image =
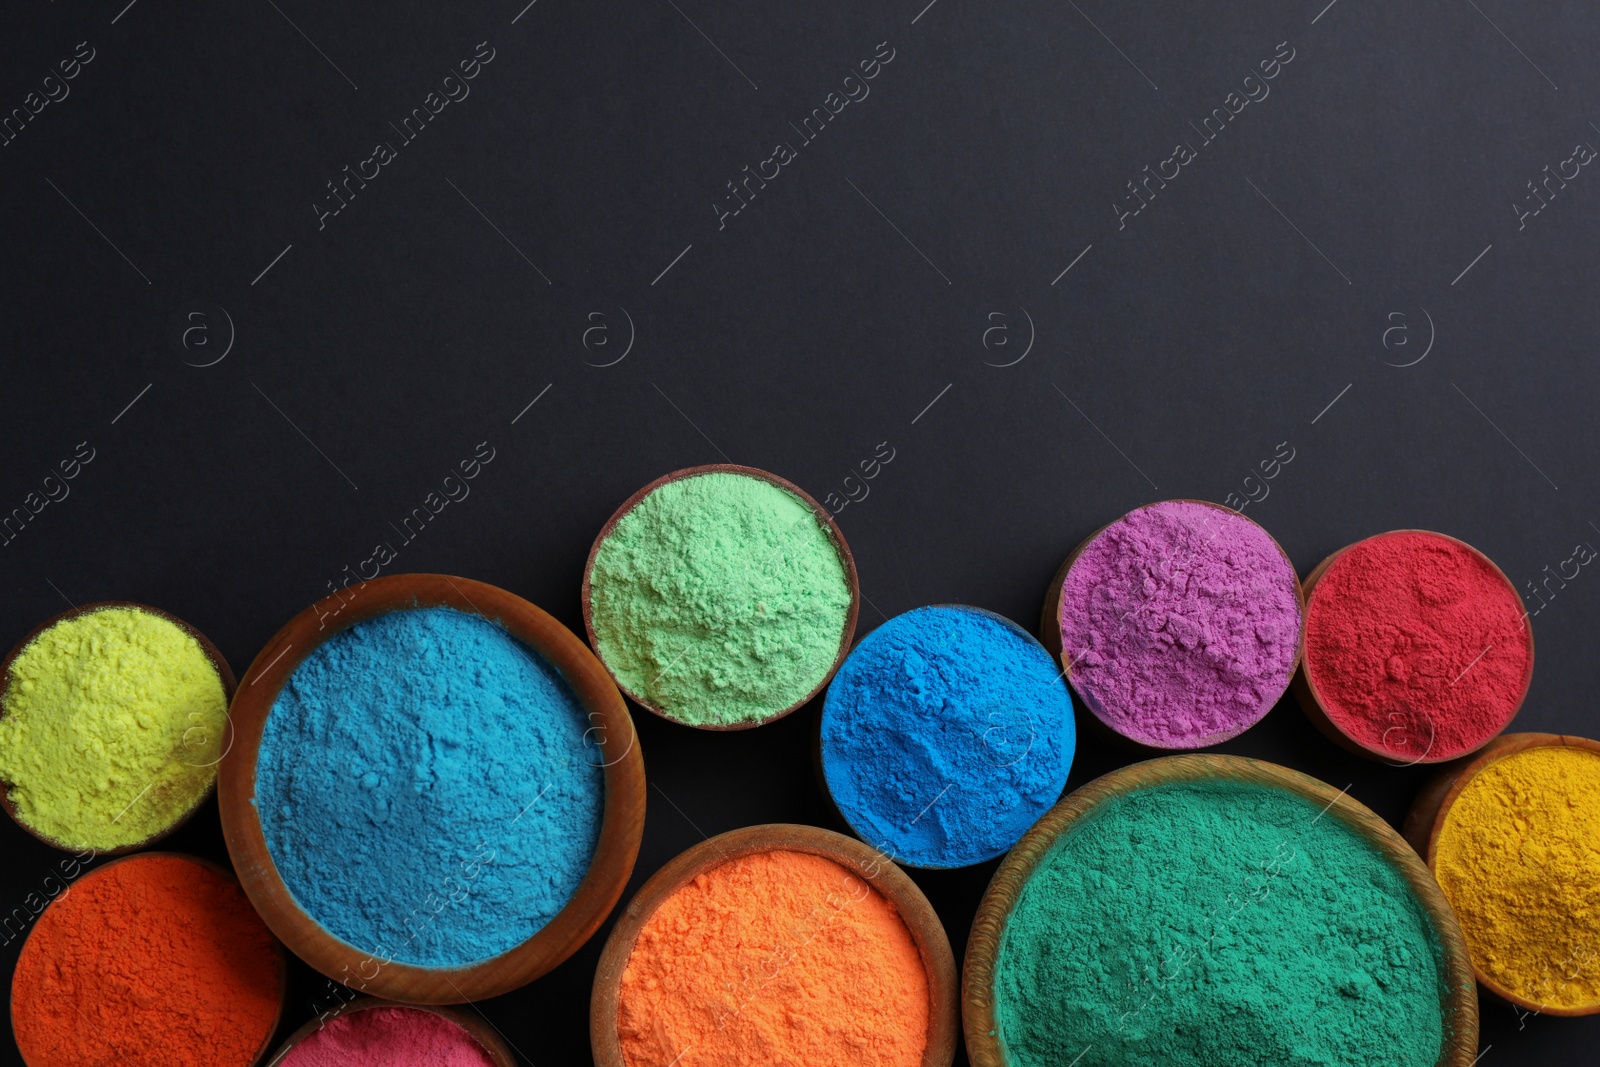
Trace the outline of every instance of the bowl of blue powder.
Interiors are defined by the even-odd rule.
[[[818,750],[825,787],[840,815],[855,834],[897,862],[918,868],[955,868],[983,862],[1005,853],[1060,797],[1072,763],[1076,737],[1071,696],[1058,664],[1042,644],[1018,625],[992,612],[959,604],[918,608],[885,622],[857,644],[829,686],[821,718]]]
[[[544,974],[579,949],[619,900],[640,847],[645,796],[643,761],[627,708],[607,672],[583,642],[544,611],[503,589],[459,577],[395,575],[347,588],[313,605],[283,628],[256,657],[231,707],[233,739],[219,770],[219,806],[229,852],[247,895],[280,940],[317,971],[359,992],[410,1003],[455,1003],[500,995]]]

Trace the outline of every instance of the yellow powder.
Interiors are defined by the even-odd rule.
[[[1543,1007],[1572,1008],[1600,1001],[1600,754],[1573,747],[1541,747],[1510,755],[1488,765],[1471,780],[1451,808],[1437,840],[1435,863],[1438,880],[1459,916],[1471,956],[1479,970],[1507,990]]]
[[[73,849],[107,849],[139,843],[174,824],[198,803],[214,779],[224,737],[227,703],[221,678],[199,642],[175,623],[146,611],[121,607],[101,609],[67,619],[39,634],[13,661],[0,715],[0,772],[23,823],[56,843]]]

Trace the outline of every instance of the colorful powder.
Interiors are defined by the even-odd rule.
[[[822,765],[829,792],[856,834],[895,860],[924,867],[957,867],[989,860],[1003,853],[1060,797],[1076,747],[1071,699],[1057,664],[1038,641],[1004,618],[973,608],[939,606],[916,609],[888,621],[858,644],[830,684],[821,720]]]
[[[66,848],[105,850],[138,844],[172,827],[198,805],[214,782],[226,730],[227,698],[221,676],[199,641],[181,626],[151,611],[110,606],[63,619],[36,636],[12,662],[0,720],[0,778],[7,782],[20,820],[38,834]]]
[[[494,1067],[494,1062],[480,1044],[461,1025],[434,1012],[412,1007],[375,1007],[341,1013],[294,1046],[277,1067]]]
[[[484,618],[442,608],[398,611],[366,620],[330,638],[299,664],[270,711],[259,748],[254,799],[272,861],[299,905],[330,932],[376,958],[428,966],[463,966],[499,955],[533,936],[567,904],[586,872],[598,840],[604,801],[601,758],[584,734],[588,723],[581,706],[557,671],[533,651]]]
[[[1450,808],[1435,845],[1434,864],[1438,879],[1459,917],[1475,967],[1503,989],[1538,1005],[1567,1009],[1600,1004],[1600,754],[1576,747],[1550,746],[1527,750],[1494,760],[1473,777]]]
[[[12,983],[11,1018],[17,1045],[29,1067],[123,1067],[134,1064],[160,1064],[164,1067],[250,1067],[274,1031],[281,1006],[280,959],[272,937],[232,878],[188,857],[153,852],[114,862],[83,877],[44,911],[22,949]]]
[[[715,471],[692,476],[656,487],[618,522],[596,551],[590,576],[592,629],[598,654],[623,688],[679,722],[695,725],[733,725],[764,721],[798,702],[825,680],[839,655],[853,597],[840,551],[815,513],[802,499],[758,477]]]
[[[1383,1064],[1387,1067],[1434,1067],[1444,1040],[1441,994],[1442,955],[1430,921],[1398,870],[1351,829],[1298,795],[1256,785],[1216,781],[1154,786],[1108,801],[1069,830],[1047,854],[1024,887],[1003,932],[995,979],[995,1019],[1013,1067],[1178,1067]]]
[[[1302,619],[1294,570],[1273,540],[1257,524],[1227,509],[1181,501],[1166,501],[1135,510],[1104,529],[1083,548],[1066,575],[1058,605],[1063,651],[1073,685],[1098,718],[1120,734],[1156,748],[1195,748],[1218,743],[1247,729],[1266,714],[1287,689],[1296,659]]]
[[[811,854],[775,851],[740,857],[696,876],[662,903],[642,928],[621,978],[618,1025],[624,1059],[632,1067],[740,1067],[753,1063],[838,1067],[919,1067],[929,1024],[929,981],[916,946],[893,904],[837,863]]]
[[[1517,593],[1485,557],[1456,540],[1429,532],[1399,531],[1363,540],[1344,551],[1314,584],[1306,626],[1306,670],[1330,722],[1363,747],[1405,762],[1449,760],[1476,750],[1505,728],[1518,709],[1533,672],[1532,636]]]

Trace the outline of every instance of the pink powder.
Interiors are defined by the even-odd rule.
[[[380,1007],[348,1012],[336,1017],[294,1047],[283,1061],[281,1067],[494,1067],[494,1063],[480,1044],[460,1025],[433,1012],[407,1007]]]
[[[1228,509],[1170,500],[1135,510],[1102,531],[1084,549],[1067,573],[1058,607],[1065,661],[1075,690],[1103,723],[1134,741],[1161,748],[1196,748],[1224,741],[1259,721],[1284,693],[1292,675],[1302,622],[1294,570],[1270,537],[1257,524]]]

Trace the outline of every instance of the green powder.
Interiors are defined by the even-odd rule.
[[[591,573],[591,615],[598,653],[623,687],[677,720],[692,725],[732,725],[766,719],[801,699],[824,680],[838,655],[851,604],[850,587],[839,551],[811,508],[796,496],[760,478],[715,471],[664,484],[645,497],[621,519],[599,547]]]
[[[1445,965],[1431,923],[1397,869],[1340,820],[1292,793],[1243,783],[1204,782],[1150,787],[1107,803],[1059,840],[1026,884],[1003,934],[995,981],[997,1026],[1015,1067],[1231,1067],[1235,1065],[1367,1065],[1433,1067],[1442,1049],[1441,978]]]

